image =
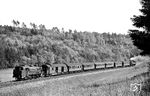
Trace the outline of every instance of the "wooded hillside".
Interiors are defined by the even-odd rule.
[[[127,60],[131,57],[135,55],[139,54],[139,50],[133,45],[131,40],[129,36],[127,35],[118,34],[114,33],[110,34],[110,33],[87,32],[79,32],[75,30],[71,30],[65,31],[62,28],[61,30],[56,27],[54,27],[50,29],[46,29],[44,25],[42,25],[42,24],[38,26],[34,23],[30,23],[30,24],[32,28],[27,28],[27,27],[23,22],[21,27],[17,26],[21,23],[14,22],[14,26],[0,25],[0,68],[8,68],[13,67],[17,64],[38,64],[40,65],[47,62],[53,64],[61,63],[66,62],[72,63],[83,62],[93,62],[110,61],[114,61]]]

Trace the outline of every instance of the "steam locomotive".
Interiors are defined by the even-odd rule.
[[[26,66],[28,65],[22,66],[16,66],[13,71],[13,77],[17,80],[30,79],[34,78],[50,76],[64,74],[72,73],[77,72],[93,70],[113,68],[122,67],[132,66],[136,65],[136,62],[133,60],[131,58],[129,62],[101,62],[85,63],[72,63],[56,64],[49,64],[47,63],[41,66]]]

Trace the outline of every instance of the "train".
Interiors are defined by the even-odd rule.
[[[55,75],[68,74],[78,72],[82,72],[91,70],[95,70],[108,69],[112,68],[125,67],[132,66],[136,65],[136,62],[132,59],[130,59],[129,62],[122,62],[124,61],[118,62],[98,62],[82,63],[68,63],[56,64],[52,64],[46,63],[40,66],[32,66],[34,65],[30,66],[28,65],[20,66],[16,66],[13,71],[13,78],[14,78],[18,81],[23,80],[35,78],[42,77],[54,76]]]

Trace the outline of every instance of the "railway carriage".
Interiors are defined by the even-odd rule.
[[[95,69],[95,64],[93,63],[82,63],[83,69],[84,71],[92,69]]]
[[[69,72],[71,72],[82,71],[83,69],[83,65],[80,63],[67,63],[68,69],[69,67]]]
[[[44,64],[41,66],[41,72],[42,76],[46,77],[47,76],[51,75],[51,72],[50,74],[52,67],[52,65],[48,63]]]
[[[116,62],[116,67],[122,67],[122,62]]]
[[[101,69],[105,68],[105,62],[96,62],[94,63],[96,67],[96,69]]]
[[[66,65],[64,64],[53,64],[52,66],[51,64],[50,71],[50,75],[54,75],[61,74],[68,72],[68,69]]]
[[[130,66],[130,61],[125,61],[124,63],[124,67],[126,67]]]
[[[114,68],[114,62],[105,62],[106,66],[104,67],[109,68]]]
[[[65,72],[66,68],[67,67],[63,64],[51,64],[48,63],[44,64],[40,67],[42,67],[42,76],[46,76],[44,77],[48,76],[55,75]]]

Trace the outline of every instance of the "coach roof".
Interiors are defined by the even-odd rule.
[[[53,67],[57,67],[66,66],[65,64],[52,64]]]
[[[94,62],[89,62],[87,63],[81,63],[84,65],[94,65]]]
[[[107,62],[94,62],[94,64],[98,65],[105,64]]]
[[[71,66],[81,66],[83,64],[79,63],[66,63],[66,65]]]

